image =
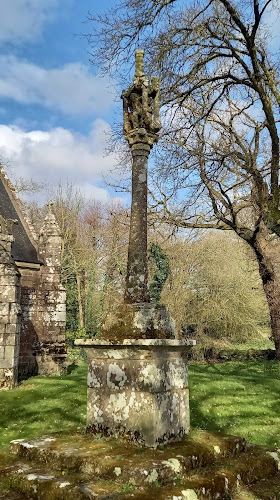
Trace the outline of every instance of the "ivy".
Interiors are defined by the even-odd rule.
[[[70,276],[68,279],[63,282],[63,284],[66,290],[66,330],[73,332],[77,331],[79,326],[78,317],[78,305],[77,292],[76,281],[74,276]]]
[[[168,258],[161,248],[159,244],[152,243],[152,244],[149,250],[149,259],[155,263],[157,267],[157,269],[154,274],[152,278],[151,282],[149,286],[150,299],[152,303],[156,303],[160,301],[161,292],[169,274],[169,265]]]

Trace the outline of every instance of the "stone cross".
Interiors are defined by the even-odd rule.
[[[120,436],[124,435],[142,445],[156,448],[158,444],[181,440],[184,434],[189,432],[189,409],[187,352],[196,341],[174,339],[175,325],[164,305],[150,303],[148,288],[147,249],[147,167],[150,150],[158,139],[158,132],[161,126],[159,119],[159,82],[157,78],[152,78],[151,82],[145,77],[143,59],[145,53],[141,50],[137,50],[135,75],[132,86],[122,93],[124,118],[124,135],[132,152],[132,199],[127,274],[124,302],[108,315],[100,328],[100,339],[80,339],[75,341],[75,345],[86,348],[89,365],[88,378],[88,389],[87,424],[88,430],[106,435]]]
[[[153,76],[150,83],[144,72],[144,50],[136,50],[135,57],[135,73],[133,84],[126,90],[122,92],[123,108],[123,131],[132,153],[132,196],[129,243],[127,271],[125,295],[125,303],[149,303],[148,280],[147,245],[147,169],[149,153],[154,143],[158,141],[158,133],[161,127],[159,116],[159,79]]]

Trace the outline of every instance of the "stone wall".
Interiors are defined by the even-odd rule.
[[[38,270],[27,268],[20,268],[22,279],[22,291],[21,295],[22,317],[19,369],[19,379],[22,380],[34,375],[41,374],[58,374],[64,370],[66,361],[65,338],[65,316],[66,312],[65,297],[65,291],[56,277],[45,265]]]
[[[18,381],[37,374],[57,374],[64,370],[66,363],[65,333],[66,315],[66,302],[65,291],[61,284],[61,235],[50,205],[40,235],[36,234],[13,187],[0,164],[0,387],[13,387]]]
[[[13,388],[19,381],[38,374],[60,374],[66,367],[65,329],[66,315],[66,302],[65,291],[61,284],[60,272],[61,238],[53,214],[49,213],[46,219],[40,235],[38,251],[41,263],[23,262],[15,261],[11,256],[13,236],[5,231],[0,227],[0,388]],[[1,223],[6,231],[7,221],[2,218]]]
[[[38,293],[38,289],[40,281],[40,271],[29,267],[24,268],[18,267],[21,275],[21,302],[22,316],[20,340],[19,369],[19,381],[38,374],[38,363],[37,363],[35,347],[38,343],[38,336],[36,330],[36,321]]]
[[[20,275],[15,264],[11,256],[11,245],[13,238],[11,235],[0,233],[0,388],[4,388],[8,389],[12,388],[17,384],[18,378],[18,365],[21,319],[20,296]]]
[[[20,265],[20,271],[22,278],[22,289],[21,302],[23,315],[20,352],[19,375],[20,380],[36,374],[58,374],[66,368],[65,330],[66,314],[66,300],[65,291],[61,284],[61,238],[58,226],[50,209],[39,237],[38,254],[43,265]]]

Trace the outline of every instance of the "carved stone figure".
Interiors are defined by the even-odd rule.
[[[158,140],[157,133],[161,127],[159,116],[159,79],[156,77],[152,77],[151,84],[145,75],[143,62],[144,54],[144,50],[137,50],[135,55],[136,59],[135,77],[131,86],[122,92],[123,108],[123,127],[124,135],[130,146],[139,142],[146,143],[151,147]]]

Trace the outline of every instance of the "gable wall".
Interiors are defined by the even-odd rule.
[[[5,385],[11,387],[19,381],[37,374],[57,374],[64,370],[66,365],[65,331],[66,317],[66,302],[65,291],[61,284],[61,235],[50,205],[40,235],[36,234],[25,213],[24,208],[7,176],[0,164],[0,388],[4,383],[5,375],[4,371],[8,370],[11,381]],[[18,220],[17,224],[10,224],[9,219]],[[13,332],[14,337],[9,336],[7,332]]]

